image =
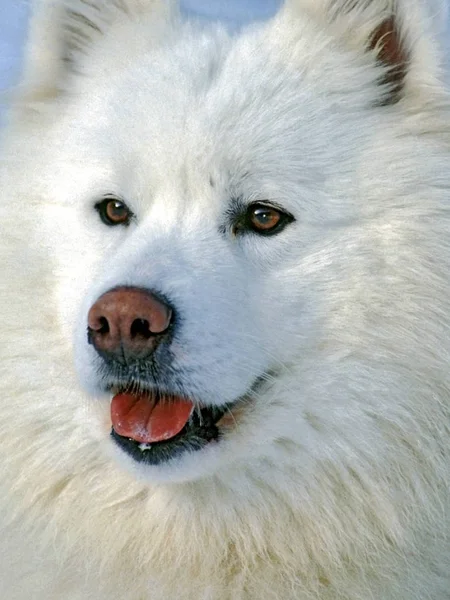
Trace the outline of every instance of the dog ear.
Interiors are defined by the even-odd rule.
[[[30,99],[55,95],[64,85],[64,81],[68,73],[77,70],[84,57],[94,50],[96,46],[110,29],[129,20],[137,20],[147,18],[161,19],[166,17],[172,6],[172,1],[158,0],[34,0],[30,22],[24,65],[22,84],[19,89],[19,95],[26,96]]]
[[[421,86],[433,87],[440,75],[440,67],[443,62],[443,49],[439,38],[445,28],[448,11],[447,0],[287,0],[288,10],[306,10],[315,18],[324,21],[327,27],[349,47],[371,54],[378,65],[383,68],[380,83],[383,87],[382,104],[395,104],[404,96]]]

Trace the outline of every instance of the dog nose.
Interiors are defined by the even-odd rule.
[[[131,287],[120,287],[103,294],[90,309],[88,315],[88,340],[96,349],[99,353],[109,355],[119,359],[125,357],[129,359],[143,358],[151,354],[156,348],[171,324],[173,312],[171,307],[150,291],[144,289]]]

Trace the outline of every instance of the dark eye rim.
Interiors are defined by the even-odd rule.
[[[269,237],[274,236],[282,232],[287,226],[296,221],[295,217],[284,208],[276,203],[265,201],[255,201],[245,207],[245,210],[233,227],[233,231],[235,235],[249,234],[256,235],[260,237]],[[253,223],[251,217],[252,213],[259,208],[273,210],[280,214],[280,219],[274,227],[266,230],[258,229]]]
[[[106,226],[111,227],[119,227],[117,226],[127,227],[131,222],[134,217],[134,213],[130,209],[125,201],[119,197],[111,195],[112,196],[105,196],[94,205],[95,209],[99,215],[101,220]],[[110,219],[107,214],[106,210],[110,202],[115,202],[119,203],[123,205],[127,211],[127,217],[125,220],[116,222]]]

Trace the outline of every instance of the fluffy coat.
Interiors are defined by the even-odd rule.
[[[185,22],[174,3],[157,0],[42,0],[34,9],[25,74],[12,103],[1,152],[0,325],[0,378],[3,397],[0,424],[0,589],[4,600],[448,600],[450,596],[450,321],[449,104],[440,69],[439,28],[446,8],[439,2],[375,0],[290,0],[275,18],[232,35],[218,26]],[[220,442],[165,466],[144,468],[134,463],[110,442],[109,397],[99,386],[95,360],[85,340],[87,309],[102,292],[123,283],[161,289],[175,299],[185,321],[174,351],[176,366],[199,397],[219,405],[244,395],[255,377],[265,373],[262,388],[227,422]],[[271,200],[291,211],[296,221],[274,238],[234,237],[225,225],[231,200]],[[109,230],[98,219],[92,206],[105,194],[114,194],[129,201],[138,220],[130,228]]]

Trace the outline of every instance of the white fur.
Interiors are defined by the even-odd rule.
[[[345,5],[344,0],[291,0],[272,21],[250,27],[231,37],[217,26],[197,26],[181,19],[175,5],[154,0],[71,1],[72,9],[95,19],[99,32],[64,15],[63,3],[41,0],[31,29],[30,56],[3,138],[1,172],[0,378],[2,393],[0,428],[0,586],[4,600],[448,600],[450,596],[450,402],[450,352],[449,103],[441,81],[436,9],[445,10],[441,2],[371,0]],[[262,372],[272,373],[256,399],[241,411],[219,442],[161,468],[138,467],[110,442],[109,400],[98,386],[95,355],[85,340],[87,310],[101,293],[120,283],[155,288],[169,296],[183,316],[183,327],[174,342],[175,367],[188,390],[204,403],[218,404],[239,398]],[[382,107],[381,67],[366,46],[371,32],[393,10],[411,56],[402,99]],[[274,238],[240,237],[219,231],[232,198],[275,201],[294,214],[296,221]],[[107,229],[92,207],[106,193],[116,193],[128,202],[138,219],[130,228]]]

